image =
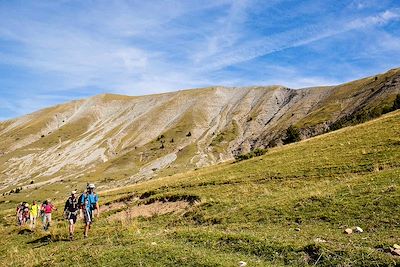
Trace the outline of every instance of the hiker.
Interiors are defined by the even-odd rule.
[[[87,187],[87,191],[81,195],[79,201],[81,213],[81,217],[82,216],[82,212],[85,221],[85,225],[84,238],[88,238],[88,232],[90,228],[93,221],[93,210],[97,210],[96,214],[98,218],[99,216],[99,212],[98,195],[94,192],[95,186],[94,184],[88,184]]]
[[[44,207],[44,230],[46,230],[47,231],[50,226],[52,218],[51,217],[53,210],[57,210],[57,208],[53,205],[52,204],[50,198],[49,200],[48,198],[47,203]]]
[[[43,226],[44,224],[45,217],[44,214],[45,216],[44,208],[47,204],[47,200],[44,200],[42,204],[40,206],[40,215],[42,222]]]
[[[69,224],[69,237],[71,241],[72,241],[74,237],[74,233],[75,223],[76,223],[79,210],[79,200],[76,196],[76,192],[75,190],[71,192],[71,195],[67,200],[65,204],[64,211],[65,218],[68,220]]]
[[[22,226],[23,222],[23,209],[25,208],[25,204],[26,203],[22,202],[17,206],[16,212],[17,220],[18,225],[21,226]]]
[[[22,224],[24,224],[28,222],[30,217],[30,213],[29,204],[27,203],[25,203],[22,211]]]
[[[40,206],[35,202],[37,201],[33,200],[32,205],[30,208],[30,227],[31,229],[35,228],[37,222],[38,214],[39,216]]]

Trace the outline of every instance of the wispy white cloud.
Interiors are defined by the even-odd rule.
[[[77,95],[88,95],[104,91],[137,95],[218,84],[231,86],[261,83],[278,83],[297,88],[326,83],[335,83],[343,81],[325,74],[306,73],[302,65],[311,62],[313,58],[304,59],[291,67],[282,59],[263,61],[283,52],[302,47],[311,47],[314,43],[332,39],[339,35],[346,37],[349,43],[362,43],[351,35],[353,31],[365,32],[372,31],[378,34],[381,41],[371,40],[370,53],[382,58],[382,51],[398,53],[398,32],[387,32],[384,27],[400,20],[400,9],[387,0],[352,1],[349,6],[333,0],[329,5],[324,1],[297,1],[275,0],[268,1],[250,0],[237,0],[189,1],[116,1],[74,2],[67,1],[31,2],[22,5],[0,2],[0,66],[13,66],[5,69],[11,73],[15,69],[28,73],[25,81],[9,80],[4,84],[0,79],[0,87],[11,84],[21,96],[19,100],[8,98],[7,110],[14,110],[17,115],[64,100],[60,95],[67,92],[65,100]],[[255,76],[259,69],[269,70],[268,76]],[[328,44],[324,49],[324,53],[338,53]],[[361,51],[352,57],[366,57],[369,52]],[[39,97],[53,94],[59,97],[45,99]],[[315,54],[319,49],[312,49]]]
[[[386,6],[386,5],[391,2],[387,0],[354,0],[349,3],[348,8],[352,9],[363,10],[373,8],[378,8]]]
[[[319,25],[304,26],[298,28],[273,35],[245,42],[231,49],[223,50],[220,53],[204,59],[198,64],[205,65],[206,70],[219,69],[273,53],[287,49],[305,45],[336,35],[350,31],[385,24],[391,21],[400,20],[400,9],[390,9],[376,15],[338,22],[339,21],[325,21]]]

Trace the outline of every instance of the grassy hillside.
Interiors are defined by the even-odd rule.
[[[307,127],[326,122],[334,123],[339,118],[348,117],[347,119],[362,115],[369,115],[369,117],[376,117],[390,109],[397,94],[400,93],[398,85],[400,74],[400,69],[396,68],[388,71],[382,74],[353,81],[330,88],[330,93],[326,98],[319,102],[317,107],[306,117],[295,124],[300,127]],[[320,91],[322,88],[310,89]],[[321,90],[329,91],[325,87]],[[345,109],[347,113],[343,112]],[[349,122],[346,126],[351,124]]]
[[[238,266],[240,261],[245,261],[250,266],[316,265],[321,266],[393,266],[400,263],[400,258],[385,252],[394,244],[400,242],[400,112],[398,111],[360,125],[343,129],[298,143],[270,150],[266,155],[237,163],[228,163],[162,178],[115,190],[100,192],[103,213],[96,222],[88,240],[82,239],[82,226],[80,221],[76,240],[72,242],[67,241],[67,225],[61,218],[61,211],[57,212],[57,221],[48,234],[38,229],[32,233],[14,226],[13,208],[23,195],[17,194],[1,198],[0,245],[0,266],[128,266]],[[360,226],[365,232],[348,235],[343,233],[344,228]],[[43,200],[45,193],[37,189],[35,196]],[[62,196],[57,198],[61,207]]]

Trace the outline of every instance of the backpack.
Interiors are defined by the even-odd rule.
[[[67,201],[68,201],[67,204],[68,202],[67,209],[69,211],[73,211],[73,212],[77,211],[80,207],[79,199],[77,198],[72,199],[72,197],[69,197]]]
[[[24,205],[20,205],[18,209],[18,213],[20,214],[24,214],[23,213],[25,206]]]
[[[84,202],[85,194],[83,193],[79,196],[78,201],[78,203],[79,209],[83,209],[84,207]]]
[[[96,201],[94,202],[90,202],[90,198],[89,195],[84,193],[84,194],[81,195],[79,199],[80,199],[79,203],[80,203],[81,208],[85,208],[89,206],[91,211],[95,210],[96,208],[97,199],[97,195],[95,193],[94,196]]]
[[[23,212],[22,212],[24,217],[29,217],[29,208],[28,207],[24,207]]]

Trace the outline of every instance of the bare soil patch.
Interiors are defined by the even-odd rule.
[[[123,208],[127,206],[127,203],[123,202],[114,202],[116,203],[112,203],[100,206],[100,211],[101,213],[105,212],[119,209]]]
[[[187,201],[166,202],[162,202],[158,201],[150,204],[132,207],[124,211],[119,212],[109,217],[109,221],[123,221],[133,219],[138,217],[142,217],[149,218],[154,216],[167,214],[170,213],[176,213],[184,210],[191,205]]]

